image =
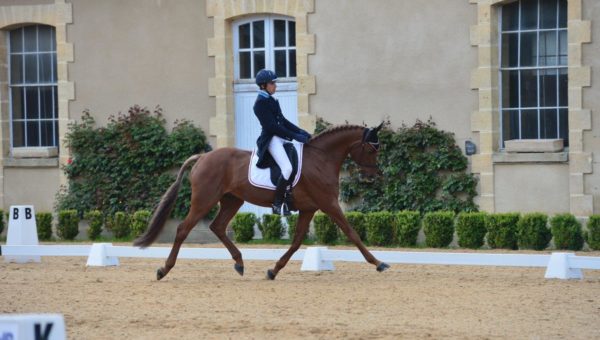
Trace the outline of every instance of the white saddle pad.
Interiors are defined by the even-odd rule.
[[[258,157],[256,153],[257,149],[254,147],[251,158],[249,166],[248,174],[249,182],[254,186],[266,189],[275,190],[275,186],[271,181],[270,172],[270,168],[262,169],[257,167],[256,164],[258,161]],[[295,177],[292,184],[292,187],[296,185],[300,179],[302,166],[303,143],[300,143],[296,141],[292,141],[293,144],[298,154],[298,169]]]

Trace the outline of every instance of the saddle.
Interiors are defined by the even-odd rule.
[[[277,181],[281,173],[280,167],[274,162],[270,168],[261,169],[256,166],[258,159],[256,147],[253,151],[250,162],[248,175],[249,181],[254,186],[266,189],[275,190]],[[293,141],[284,143],[283,147],[292,165],[292,172],[289,178],[293,179],[292,186],[293,188],[299,180],[301,173],[303,144]]]

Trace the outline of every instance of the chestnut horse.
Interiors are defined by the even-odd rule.
[[[232,148],[221,148],[204,154],[199,154],[189,157],[180,168],[176,180],[163,196],[153,214],[146,232],[134,241],[134,245],[144,247],[151,245],[161,232],[176,200],[185,169],[194,164],[190,174],[191,190],[191,207],[187,216],[177,229],[175,241],[164,267],[157,270],[157,280],[162,279],[174,266],[181,246],[188,234],[201,218],[205,216],[215,204],[220,203],[220,210],[209,227],[227,248],[235,262],[234,269],[243,276],[244,266],[241,252],[226,235],[227,225],[245,201],[261,206],[270,207],[274,197],[274,191],[255,187],[251,185],[248,179],[248,168],[251,156],[251,152]],[[278,273],[287,263],[292,255],[300,246],[315,212],[319,209],[328,215],[357,247],[368,262],[376,266],[377,271],[381,272],[387,269],[389,265],[376,259],[364,245],[359,236],[348,223],[338,202],[339,190],[339,171],[347,155],[360,166],[361,173],[368,176],[373,176],[379,172],[377,165],[378,139],[377,135],[383,124],[373,129],[351,125],[343,125],[331,128],[312,138],[304,147],[301,177],[294,189],[294,204],[299,213],[296,231],[290,247],[278,261],[273,269],[267,271],[267,278],[273,280]]]

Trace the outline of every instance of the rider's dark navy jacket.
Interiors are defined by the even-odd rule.
[[[257,165],[260,168],[266,168],[275,163],[268,150],[269,144],[273,136],[277,136],[289,140],[295,139],[304,142],[308,139],[302,134],[303,130],[287,120],[283,115],[278,101],[265,91],[261,90],[258,95],[253,108],[254,112],[258,119],[262,127],[262,131],[257,141],[257,154],[259,158]]]

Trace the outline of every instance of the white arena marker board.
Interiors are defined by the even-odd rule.
[[[9,219],[6,245],[39,245],[38,239],[34,207],[30,205],[21,205],[19,206],[11,206],[9,212]],[[15,262],[19,263],[32,262],[41,262],[40,256],[33,255],[29,256],[22,255],[16,256],[7,256],[5,258],[5,262]]]
[[[63,316],[59,314],[0,314],[0,340],[62,340],[66,339],[66,334],[64,320]]]

